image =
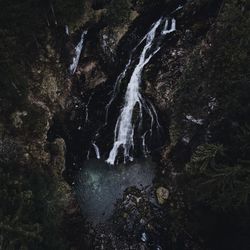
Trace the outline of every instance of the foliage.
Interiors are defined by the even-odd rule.
[[[92,7],[95,9],[100,9],[104,8],[107,4],[111,2],[111,0],[93,0]]]
[[[47,40],[49,32],[49,28],[55,27],[55,23],[62,24],[69,24],[78,19],[84,13],[84,1],[80,0],[56,0],[52,1],[34,0],[22,0],[24,1],[12,0],[10,5],[10,2],[6,0],[0,0],[0,21],[1,25],[0,30],[0,71],[1,75],[0,86],[0,103],[2,107],[0,111],[10,113],[12,109],[23,104],[27,98],[27,93],[29,90],[28,82],[31,77],[31,66],[38,61],[39,57],[45,54],[47,44]]]
[[[250,186],[250,161],[241,161],[236,165],[231,166],[220,163],[225,160],[225,153],[222,145],[205,144],[198,147],[197,150],[193,153],[191,161],[187,166],[187,174],[190,179],[191,186],[195,188],[193,193],[196,201],[202,201],[209,205],[212,209],[221,210],[232,210],[249,204]]]
[[[199,172],[197,173],[202,173],[208,169],[208,168],[212,168],[214,167],[216,163],[215,162],[217,157],[224,154],[224,150],[222,145],[206,144],[202,144],[204,145],[200,145],[192,155],[192,158],[190,164],[187,165],[187,169],[190,173],[194,173]]]
[[[238,151],[240,151],[241,156],[245,159],[250,159],[250,125],[248,124],[246,125],[242,125],[239,129],[238,133],[236,135],[236,144]]]
[[[32,166],[24,166],[21,162],[20,156],[23,152],[23,148],[30,145],[21,145],[22,150],[9,153],[11,146],[6,153],[1,138],[0,171],[0,197],[1,201],[0,206],[0,249],[65,249],[60,232],[62,205],[60,194],[58,188],[57,177],[52,174],[50,169],[42,163],[38,164],[35,158]],[[5,131],[3,131],[4,135],[10,133],[11,129],[8,125],[9,116],[15,112],[17,108],[20,109],[27,103],[32,75],[31,69],[41,54],[43,55],[47,45],[48,27],[46,19],[52,24],[53,18],[50,7],[49,1],[35,0],[12,1],[0,0],[0,20],[1,24],[0,31],[0,71],[1,75],[0,86],[0,106],[1,121],[4,125]],[[17,143],[21,136],[33,135],[35,138],[24,138],[32,140],[39,140],[37,132],[46,127],[44,110],[31,105],[26,105],[29,115],[24,120],[24,125],[23,134],[16,138]],[[29,131],[34,131],[33,134]]]
[[[131,5],[130,0],[113,0],[107,7],[107,12],[105,17],[105,21],[111,26],[118,26],[127,22],[130,16],[130,11]]]
[[[51,6],[52,7],[55,14],[55,20],[61,24],[65,24],[69,25],[72,24],[82,16],[84,12],[84,1],[80,0],[53,0]]]
[[[172,108],[173,118],[172,124],[177,124],[180,131],[191,131],[190,154],[190,162],[188,162],[182,176],[184,183],[179,188],[185,193],[185,201],[188,208],[188,218],[185,225],[197,238],[201,237],[209,249],[247,249],[246,246],[249,242],[249,223],[250,217],[249,212],[250,204],[249,200],[250,188],[250,136],[250,107],[249,103],[250,85],[250,60],[248,56],[250,52],[250,34],[248,30],[250,23],[250,10],[248,1],[224,0],[214,24],[204,40],[197,46],[190,58],[183,74],[177,85]],[[187,114],[192,114],[204,120],[204,124],[199,126],[184,121]],[[209,1],[194,1],[199,3],[201,9],[203,4]],[[215,101],[211,110],[211,100]],[[242,234],[246,234],[243,239]]]
[[[64,249],[60,238],[59,237],[60,214],[57,213],[60,208],[60,196],[57,195],[55,184],[56,186],[55,180],[44,171],[34,168],[35,169],[29,168],[25,169],[22,167],[17,168],[15,164],[1,163],[0,170],[0,197],[1,201],[0,210],[0,232],[2,236],[0,243],[1,249]]]
[[[0,33],[0,66],[1,78],[0,82],[1,86],[0,91],[0,95],[1,111],[11,112],[9,110],[16,106],[22,105],[27,96],[28,89],[27,78],[28,75],[26,71],[34,61],[37,55],[39,45],[40,46],[45,34],[41,32],[44,28],[45,24],[45,19],[43,14],[44,6],[40,0],[29,0],[21,1],[13,0],[10,5],[9,1],[1,0],[0,3],[0,20],[1,24]]]
[[[225,1],[224,8],[222,8],[213,32],[210,32],[205,45],[198,46],[188,64],[188,66],[179,85],[179,89],[176,94],[176,101],[175,105],[178,105],[175,111],[181,110],[190,110],[197,109],[197,103],[203,109],[207,109],[208,99],[209,95],[215,97],[218,102],[219,110],[218,116],[226,117],[231,120],[245,121],[249,112],[249,108],[247,96],[249,89],[249,66],[248,68],[249,58],[246,56],[249,52],[249,41],[250,37],[247,28],[250,23],[250,14],[245,5],[234,0]]]

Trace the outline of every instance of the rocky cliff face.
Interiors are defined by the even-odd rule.
[[[65,182],[62,176],[62,172],[65,167],[65,154],[66,146],[64,140],[59,138],[51,142],[47,142],[47,134],[55,115],[64,113],[67,108],[66,102],[70,97],[71,83],[68,79],[66,66],[62,59],[57,43],[57,35],[56,18],[53,13],[53,5],[48,5],[40,2],[35,5],[30,1],[24,1],[22,5],[16,2],[11,5],[2,0],[1,5],[2,12],[1,19],[2,26],[1,31],[1,91],[0,98],[1,106],[0,110],[1,116],[1,139],[0,144],[1,186],[0,231],[1,236],[0,249],[61,249],[65,243],[61,231],[64,212],[71,198],[70,188]]]
[[[56,119],[63,120],[66,113],[71,111],[75,98],[72,94],[76,89],[74,85],[79,83],[79,78],[85,77],[83,90],[85,95],[87,90],[106,82],[108,69],[105,63],[111,64],[117,44],[128,28],[128,23],[121,31],[117,32],[118,26],[110,29],[100,21],[107,9],[94,9],[92,1],[78,2],[73,3],[56,1],[45,3],[39,2],[36,7],[31,1],[25,1],[22,6],[15,3],[10,7],[4,0],[1,4],[1,9],[7,12],[0,18],[3,25],[1,29],[1,58],[1,71],[2,75],[0,99],[1,107],[0,111],[1,115],[0,127],[1,139],[0,143],[1,183],[1,201],[0,230],[1,234],[0,245],[3,249],[25,248],[30,249],[69,249],[63,238],[64,211],[66,217],[76,210],[72,200],[72,194],[62,175],[65,168],[65,157],[66,147],[64,139],[55,137],[50,138],[50,129]],[[90,38],[95,44],[88,43],[84,52],[75,76],[70,77],[68,69],[74,55],[74,49],[82,29],[90,29]],[[132,11],[127,23],[135,19]],[[73,12],[69,15],[64,14],[69,10]]]
[[[47,133],[52,123],[54,115],[64,111],[66,107],[66,101],[70,93],[70,82],[66,79],[65,66],[60,62],[59,55],[53,47],[52,32],[45,27],[46,47],[39,48],[30,65],[18,65],[17,61],[12,62],[13,58],[8,58],[9,62],[2,67],[3,73],[1,95],[1,155],[0,159],[1,165],[1,230],[1,248],[5,249],[22,248],[34,249],[36,245],[46,250],[53,245],[56,249],[61,245],[59,233],[63,212],[69,200],[70,191],[62,177],[62,172],[65,166],[65,145],[64,140],[58,139],[51,143],[47,142]],[[10,73],[4,71],[9,67],[13,67],[14,72]],[[49,236],[49,227],[55,235],[55,239]],[[54,225],[48,217],[54,217]],[[15,67],[19,67],[19,71],[16,71]],[[7,46],[7,50],[6,55],[9,51]]]
[[[189,2],[186,6],[179,19],[188,17],[182,32],[176,32],[176,45],[170,45],[157,64],[157,59],[145,72],[148,83],[146,90],[152,97],[158,105],[159,109],[167,116],[170,140],[170,144],[162,152],[162,165],[163,183],[172,187],[173,201],[176,205],[177,209],[185,211],[181,220],[187,225],[183,227],[194,236],[203,238],[204,246],[215,248],[245,249],[247,244],[238,234],[234,234],[232,230],[225,229],[235,223],[236,227],[242,227],[241,235],[248,230],[246,224],[240,222],[242,217],[249,217],[244,211],[249,204],[247,200],[243,201],[239,193],[243,194],[248,174],[243,174],[249,164],[247,156],[243,153],[246,149],[241,143],[246,134],[239,131],[249,123],[245,115],[249,112],[245,94],[248,90],[246,86],[249,82],[245,77],[248,71],[244,66],[247,61],[244,55],[248,53],[243,45],[250,37],[243,32],[245,24],[249,22],[249,10],[245,2],[227,1],[221,3],[212,1],[205,4],[201,2]],[[202,220],[201,224],[192,223],[191,220]],[[177,196],[183,196],[184,202]],[[236,185],[239,180],[242,185]],[[216,231],[217,238],[212,232]],[[241,45],[235,41],[241,41]],[[238,213],[243,213],[240,217]],[[226,237],[230,236],[230,240]]]

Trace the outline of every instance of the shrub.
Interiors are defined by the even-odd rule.
[[[130,16],[130,12],[131,4],[129,0],[113,0],[107,7],[107,11],[106,15],[105,20],[109,25],[113,26],[117,26],[123,24],[127,22]]]
[[[239,160],[238,164],[232,165],[226,165],[226,156],[222,145],[205,144],[198,147],[194,153],[190,162],[187,166],[186,171],[190,181],[188,185],[191,186],[194,195],[193,199],[197,201],[203,202],[208,205],[214,210],[233,210],[244,206],[249,205],[250,185],[250,161]]]

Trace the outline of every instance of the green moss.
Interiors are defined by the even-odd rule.
[[[191,160],[186,169],[189,180],[188,184],[190,193],[197,202],[199,201],[209,205],[212,210],[233,210],[248,206],[249,202],[250,188],[249,182],[250,178],[250,168],[249,170],[250,161],[244,161],[240,160],[237,165],[228,165],[230,164],[227,160],[227,156],[225,150],[222,145],[208,144],[204,144],[199,146],[193,154]]]
[[[24,168],[20,166],[18,167],[14,164],[5,164],[1,163],[0,168],[0,196],[1,200],[0,209],[0,230],[4,244],[9,249],[66,249],[59,237],[60,233],[59,225],[61,216],[59,211],[62,211],[60,200],[60,193],[57,192],[55,178],[38,168],[32,168],[27,166]]]
[[[23,70],[17,65],[16,67],[14,66],[5,67],[0,69],[0,73],[2,77],[1,80],[0,98],[1,108],[6,107],[7,110],[15,106],[19,106],[24,104],[27,97],[28,92],[28,88],[27,79],[26,79],[17,73]]]
[[[24,117],[23,122],[24,126],[23,128],[25,132],[26,130],[28,134],[35,136],[33,137],[44,135],[45,132],[46,134],[46,130],[48,119],[47,115],[48,116],[47,112],[43,109],[39,107],[32,105],[34,106],[29,106],[29,108],[27,110],[27,116]]]
[[[53,9],[54,7],[55,17],[56,19],[59,24],[63,24],[72,25],[84,14],[85,8],[84,1],[80,0],[54,0],[52,3]]]

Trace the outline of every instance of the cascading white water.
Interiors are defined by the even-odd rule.
[[[112,165],[114,164],[118,153],[119,148],[122,147],[123,149],[124,161],[128,160],[133,160],[132,156],[130,155],[130,151],[133,146],[134,142],[133,136],[134,132],[134,128],[132,120],[134,108],[138,103],[140,110],[140,115],[142,118],[142,106],[141,97],[139,89],[141,81],[142,71],[144,67],[149,61],[155,53],[159,51],[160,47],[153,49],[153,51],[149,53],[150,49],[152,48],[156,33],[157,29],[160,25],[162,21],[162,17],[154,24],[146,36],[146,43],[144,47],[140,56],[139,62],[136,66],[129,81],[127,89],[125,96],[125,103],[120,115],[117,121],[115,131],[113,147],[106,162]],[[167,31],[167,27],[165,24],[163,31]],[[143,144],[145,144],[145,138],[143,138]],[[166,33],[161,33],[164,35]]]
[[[93,93],[92,93],[89,98],[88,101],[85,106],[85,122],[86,124],[89,120],[89,105],[92,99],[93,95]]]
[[[131,154],[134,148],[134,137],[135,129],[139,129],[144,134],[139,134],[137,138],[141,138],[139,143],[145,156],[150,152],[147,146],[147,140],[152,138],[153,128],[156,128],[159,133],[160,126],[156,110],[153,105],[149,100],[144,100],[144,99],[140,92],[140,86],[142,79],[142,74],[144,67],[157,52],[161,49],[160,45],[164,36],[176,30],[176,20],[174,19],[169,20],[164,18],[161,18],[152,25],[149,31],[132,50],[127,64],[122,72],[118,77],[114,85],[114,89],[110,100],[106,107],[106,112],[105,123],[98,129],[96,134],[92,140],[90,147],[87,154],[87,159],[89,159],[92,146],[94,148],[97,158],[100,159],[100,151],[96,143],[97,138],[104,127],[108,125],[108,117],[109,109],[120,90],[120,85],[122,81],[127,75],[128,71],[134,67],[132,74],[128,83],[126,93],[125,92],[124,104],[116,123],[114,135],[114,143],[112,148],[106,161],[109,164],[114,165],[120,148],[123,150],[124,162],[130,161],[134,160]],[[75,49],[76,51],[76,55],[70,68],[71,72],[74,73],[77,67],[84,41],[84,37],[87,32],[82,33],[81,40]],[[143,131],[143,122],[144,110],[150,120],[150,128]],[[137,122],[134,121],[133,115],[136,107],[138,107],[139,114]],[[86,113],[85,122],[88,123],[88,105],[92,97],[91,96],[85,108]],[[138,61],[137,51],[144,42],[145,44],[139,57],[139,63]],[[139,125],[135,124],[139,121]],[[160,27],[162,28],[157,32]]]
[[[109,109],[111,105],[115,98],[118,91],[119,85],[120,83],[126,75],[128,69],[131,63],[131,55],[130,58],[123,71],[118,77],[115,83],[114,89],[113,92],[111,99],[107,105],[106,106],[106,112],[105,121],[105,125],[107,125],[108,121],[108,117]]]
[[[125,96],[125,103],[119,116],[116,125],[114,136],[114,142],[113,147],[106,162],[112,165],[114,164],[120,147],[123,149],[124,161],[133,160],[133,158],[130,154],[131,149],[134,145],[134,141],[133,137],[134,133],[133,118],[133,113],[136,105],[138,104],[140,112],[140,117],[142,117],[142,107],[145,106],[140,93],[139,89],[141,81],[142,73],[144,66],[149,62],[153,55],[157,53],[161,49],[158,47],[150,51],[153,45],[156,34],[157,28],[162,24],[162,17],[154,24],[146,36],[146,43],[144,47],[140,56],[139,62],[136,66],[133,72],[127,87],[127,90]],[[168,21],[167,19],[161,33],[162,36],[170,33],[176,30],[176,23],[175,19],[171,19],[171,29],[168,28]],[[158,123],[157,115],[154,107],[150,107],[152,108],[147,108],[149,113],[151,117],[151,121],[154,122],[152,111],[156,118]],[[126,66],[124,71],[119,77],[123,77],[126,72],[131,60],[131,57],[129,62]],[[143,147],[145,150],[145,135],[143,138]],[[111,102],[113,101],[111,98]]]
[[[113,90],[112,96],[109,102],[106,106],[106,112],[105,121],[105,125],[107,125],[108,121],[108,119],[109,109],[112,103],[116,97],[116,96],[119,91],[119,87],[121,82],[125,77],[128,70],[131,65],[132,61],[132,58],[133,54],[140,45],[144,42],[147,37],[147,35],[145,35],[131,52],[128,62],[125,67],[121,74],[118,76],[115,82]]]
[[[83,31],[83,33],[82,33],[80,41],[75,48],[75,56],[73,57],[73,61],[71,65],[69,66],[69,70],[71,74],[74,74],[77,68],[79,61],[81,53],[83,48],[84,42],[85,37],[87,33],[87,31]]]
[[[93,146],[96,154],[96,158],[98,159],[102,158],[100,156],[100,151],[98,147],[95,143],[92,143]]]
[[[69,35],[69,28],[66,24],[65,26],[65,31],[66,35]]]
[[[169,20],[167,19],[164,26],[164,30],[162,31],[162,35],[165,35],[170,33],[176,30],[176,20],[173,18],[171,22],[171,28],[169,29],[168,30]]]

